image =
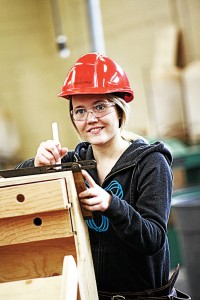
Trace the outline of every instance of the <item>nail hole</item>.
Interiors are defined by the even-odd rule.
[[[43,225],[42,224],[42,219],[38,217],[36,217],[33,221],[34,225],[39,226]]]
[[[22,194],[18,194],[16,197],[17,201],[19,202],[23,202],[25,200],[25,196]]]

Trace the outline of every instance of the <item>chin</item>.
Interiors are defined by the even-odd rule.
[[[108,141],[99,137],[94,137],[96,138],[92,138],[88,139],[88,142],[93,145],[103,145]]]

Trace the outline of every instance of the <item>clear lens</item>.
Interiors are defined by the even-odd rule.
[[[115,103],[107,102],[100,102],[96,104],[95,104],[87,109],[83,107],[77,108],[71,111],[72,116],[75,122],[76,121],[84,121],[86,120],[89,113],[89,112],[93,113],[94,116],[98,118],[100,118],[108,114],[112,111],[110,107],[115,106]]]

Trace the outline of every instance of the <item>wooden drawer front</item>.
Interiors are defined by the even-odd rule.
[[[59,211],[43,213],[36,214],[18,217],[0,219],[0,226],[1,230],[0,241],[0,246],[16,244],[29,242],[43,240],[72,236],[73,234],[71,226],[71,222],[70,217],[69,210],[62,210],[64,211]]]
[[[9,217],[25,215],[40,212],[53,211],[58,210],[65,209],[69,206],[68,201],[66,186],[65,178],[54,180],[29,183],[26,184],[9,186],[9,187],[0,188],[0,218],[5,218]]]

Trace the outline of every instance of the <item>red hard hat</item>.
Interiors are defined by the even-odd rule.
[[[123,98],[126,102],[130,102],[134,97],[133,91],[131,90],[129,82],[127,77],[124,71],[119,65],[109,58],[101,54],[97,53],[89,53],[77,59],[78,60],[68,73],[61,91],[58,96],[68,99],[73,95],[82,94],[101,94],[116,93],[119,97]]]

